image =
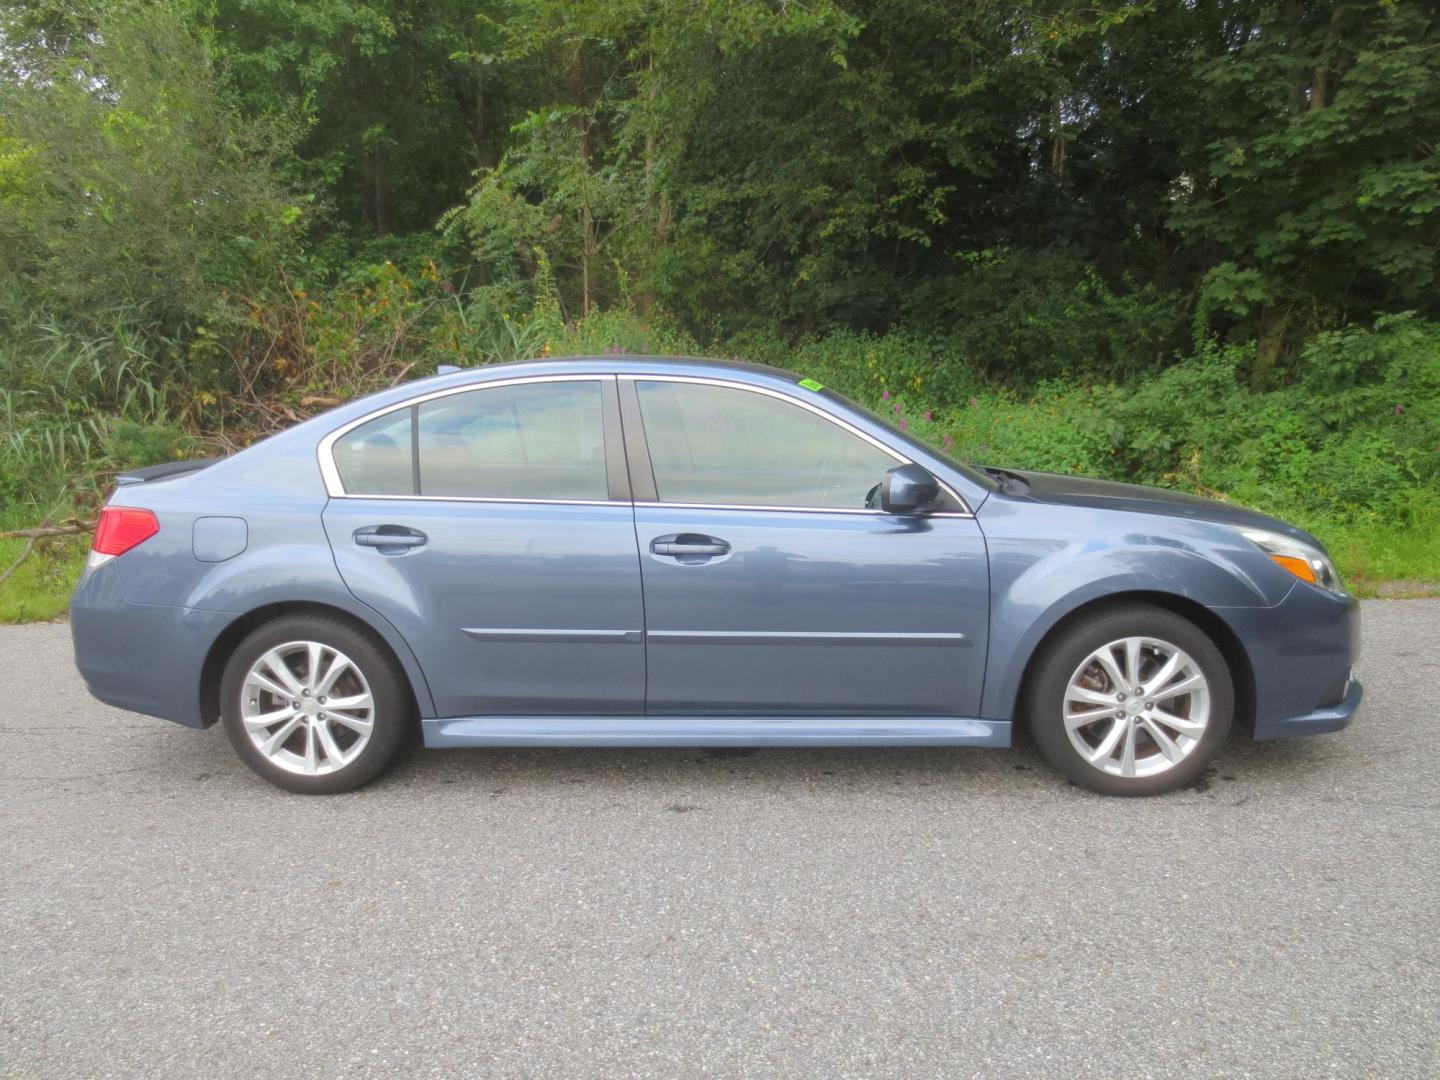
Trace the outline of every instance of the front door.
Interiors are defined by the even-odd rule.
[[[644,695],[643,610],[634,526],[620,443],[614,377],[530,378],[424,397],[341,433],[330,450],[345,494],[330,500],[323,517],[340,573],[353,593],[391,621],[415,651],[441,717],[530,714],[591,715],[641,713]]]
[[[652,715],[977,715],[988,632],[988,568],[983,538],[972,516],[958,502],[929,515],[895,516],[866,508],[867,493],[902,457],[828,414],[773,391],[713,379],[639,376],[621,381],[628,425],[641,425],[657,498],[634,507],[646,614],[647,708]]]

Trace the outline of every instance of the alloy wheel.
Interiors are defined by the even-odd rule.
[[[333,774],[355,760],[364,750],[374,730],[375,706],[369,682],[357,664],[334,647],[315,641],[293,641],[270,648],[252,663],[241,686],[241,719],[250,741],[265,759],[288,772],[309,776]]]
[[[1074,748],[1091,766],[1111,775],[1127,778],[1154,776],[1172,769],[1193,751],[1204,734],[1210,719],[1210,687],[1202,668],[1189,654],[1172,643],[1153,637],[1136,636],[1115,640],[1091,652],[1078,666],[1068,682],[1063,706],[1065,730]]]

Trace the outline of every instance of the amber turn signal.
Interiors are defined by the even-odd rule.
[[[1270,553],[1269,557],[1276,563],[1297,577],[1312,584],[1317,584],[1317,578],[1314,570],[1308,560],[1297,557]]]

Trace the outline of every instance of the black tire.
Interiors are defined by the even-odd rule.
[[[1190,620],[1162,608],[1137,603],[1111,607],[1077,620],[1047,641],[1032,667],[1021,710],[1022,716],[1044,757],[1070,780],[1087,789],[1107,795],[1142,796],[1162,794],[1186,786],[1201,776],[1225,741],[1234,717],[1234,684],[1227,663],[1212,639]],[[1197,664],[1208,685],[1210,715],[1203,732],[1182,759],[1155,775],[1130,777],[1110,774],[1086,760],[1067,734],[1065,720],[1066,700],[1070,681],[1089,654],[1109,643],[1136,636],[1155,638],[1183,649]],[[1147,733],[1137,736],[1158,754],[1160,748]]]
[[[393,655],[369,633],[341,619],[322,615],[301,615],[283,616],[256,629],[241,641],[230,657],[223,674],[220,693],[222,721],[226,734],[239,757],[259,776],[288,791],[303,794],[334,794],[359,788],[379,775],[392,761],[415,726],[415,707],[405,674]],[[369,713],[372,726],[368,741],[352,760],[331,772],[313,776],[289,771],[268,759],[250,739],[242,714],[242,693],[246,676],[254,663],[268,651],[286,643],[314,641],[343,653],[362,674],[368,684],[373,706]]]

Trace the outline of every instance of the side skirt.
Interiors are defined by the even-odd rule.
[[[582,747],[865,746],[977,746],[1003,748],[1011,745],[1011,722],[962,717],[932,717],[700,716],[684,717],[600,716],[594,717],[494,716],[466,718],[428,719],[421,721],[426,748],[553,746]]]

